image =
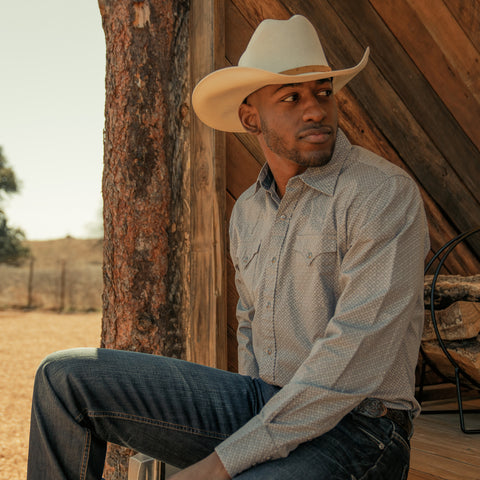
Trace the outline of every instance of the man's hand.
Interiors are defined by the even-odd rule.
[[[214,452],[202,460],[179,472],[170,477],[170,480],[228,480],[231,478],[216,453]]]

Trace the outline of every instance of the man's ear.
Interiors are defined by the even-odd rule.
[[[247,103],[242,103],[239,108],[239,118],[243,126],[247,132],[253,135],[259,135],[261,132],[260,125],[260,121],[257,109],[254,106]]]

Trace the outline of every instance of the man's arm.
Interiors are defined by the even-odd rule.
[[[239,272],[239,260],[237,250],[238,245],[237,232],[235,226],[235,214],[236,210],[235,207],[232,213],[229,236],[230,236],[230,254],[235,270],[235,283],[237,292],[239,297],[236,310],[236,315],[238,323],[237,334],[238,358],[238,370],[240,374],[247,375],[256,378],[259,376],[258,365],[253,351],[252,334],[251,324],[253,320],[255,312],[253,302],[243,281]]]

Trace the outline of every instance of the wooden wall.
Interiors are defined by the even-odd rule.
[[[364,71],[337,94],[340,113],[340,125],[352,142],[376,152],[409,172],[419,184],[427,212],[433,252],[458,233],[480,225],[480,63],[480,3],[474,0],[265,0],[224,0],[225,65],[236,65],[255,28],[265,18],[287,19],[294,14],[303,14],[315,24],[331,67],[342,68],[352,66],[359,61],[366,46],[372,48],[369,64]],[[256,141],[243,134],[226,134],[226,199],[227,221],[236,198],[254,181],[264,161]],[[480,235],[472,237],[469,245],[461,244],[449,258],[444,273],[473,274],[480,272]],[[233,266],[227,258],[228,369],[236,370],[235,313],[236,296],[233,278]]]

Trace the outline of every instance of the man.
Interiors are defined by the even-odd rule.
[[[246,131],[257,137],[267,160],[257,182],[239,198],[232,214],[230,237],[239,298],[238,309],[239,375],[171,359],[135,353],[87,349],[61,352],[46,358],[37,374],[33,404],[29,467],[29,479],[101,479],[106,440],[127,446],[186,469],[173,476],[174,480],[257,479],[407,479],[412,419],[420,410],[414,398],[414,377],[423,320],[423,259],[429,243],[422,203],[414,183],[404,172],[368,151],[351,145],[337,126],[337,110],[334,94],[365,66],[369,52],[355,68],[331,71],[313,26],[301,15],[286,21],[266,20],[258,27],[238,65],[212,73],[199,83],[192,98],[197,115],[211,127],[231,131]]]

